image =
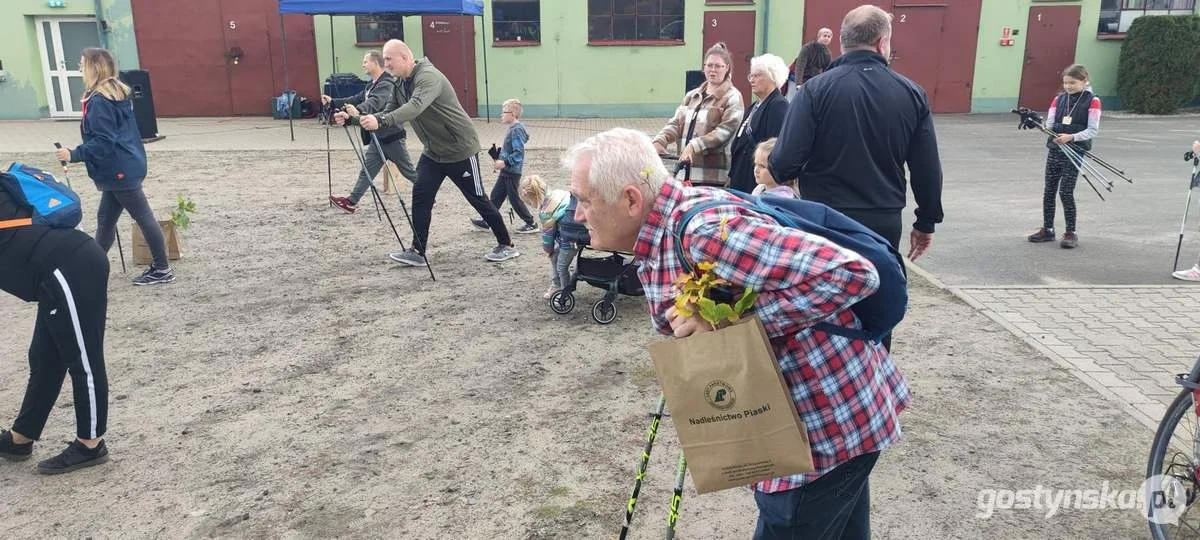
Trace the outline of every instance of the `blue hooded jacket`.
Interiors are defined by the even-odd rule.
[[[145,151],[135,119],[131,100],[113,101],[100,94],[93,93],[83,103],[83,116],[81,124],[82,144],[71,151],[71,162],[85,162],[88,173],[99,191],[126,191],[140,189],[147,172]]]

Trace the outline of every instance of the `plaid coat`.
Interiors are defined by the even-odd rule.
[[[730,159],[728,147],[743,118],[744,108],[740,92],[735,89],[730,79],[711,89],[707,80],[698,88],[687,93],[674,115],[654,138],[654,142],[666,148],[674,144],[676,154],[681,153],[684,144],[691,146],[694,157],[690,180],[724,185],[727,180]],[[694,115],[695,127],[690,140],[682,140],[687,136],[688,127]]]

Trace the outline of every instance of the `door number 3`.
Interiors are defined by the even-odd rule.
[[[712,18],[714,19],[711,19],[711,26],[714,28],[718,27],[718,22],[716,18]]]
[[[231,20],[229,23],[229,27],[231,30],[235,30],[236,28],[236,22]]]

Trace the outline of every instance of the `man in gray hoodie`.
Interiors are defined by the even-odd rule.
[[[401,40],[390,40],[383,48],[386,68],[397,80],[395,94],[400,107],[383,114],[358,116],[357,111],[350,109],[351,121],[370,131],[389,128],[409,122],[425,147],[417,165],[417,180],[413,189],[413,247],[390,255],[396,262],[412,266],[426,266],[427,243],[436,193],[445,179],[450,178],[470,204],[483,218],[495,235],[498,245],[484,257],[490,261],[499,262],[519,256],[501,216],[485,195],[478,155],[480,147],[475,129],[459,102],[451,84],[426,58],[414,59],[411,49]]]

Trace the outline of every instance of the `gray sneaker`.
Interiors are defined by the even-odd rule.
[[[489,261],[494,262],[500,262],[518,257],[519,253],[515,247],[502,245],[499,245],[484,257]]]
[[[537,233],[541,231],[539,227],[531,223],[527,223],[515,229],[515,232],[521,234],[526,234]]]
[[[402,251],[389,254],[389,257],[396,262],[410,266],[417,267],[422,267],[427,266],[426,258],[417,253],[415,249],[411,248]]]

